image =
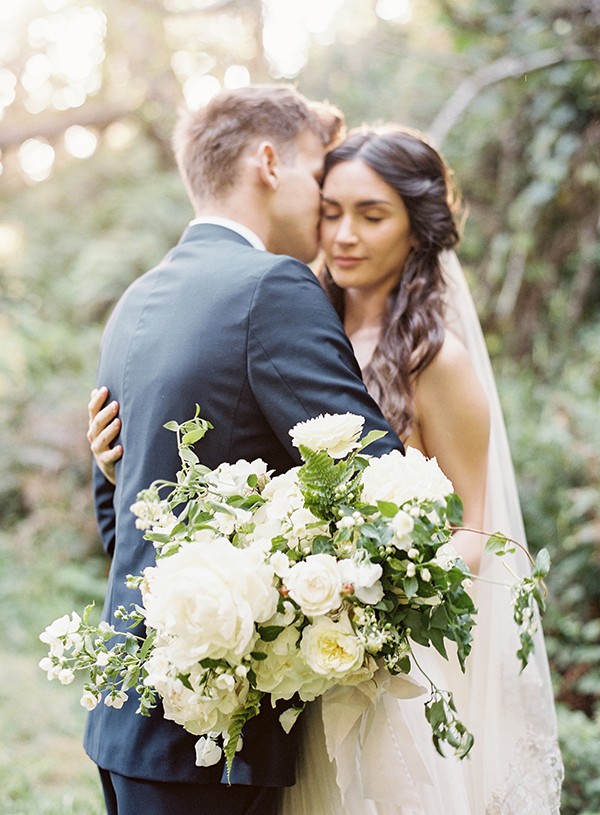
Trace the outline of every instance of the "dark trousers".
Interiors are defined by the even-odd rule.
[[[100,774],[108,815],[277,815],[278,788],[273,788],[237,785],[181,783],[161,782],[130,778],[100,769]]]

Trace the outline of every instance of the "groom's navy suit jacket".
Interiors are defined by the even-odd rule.
[[[112,561],[103,616],[112,622],[115,607],[140,602],[137,593],[124,585],[127,574],[138,574],[154,561],[154,548],[137,528],[130,508],[139,492],[157,478],[173,480],[180,464],[174,434],[162,426],[170,420],[184,421],[194,415],[196,402],[201,406],[201,415],[215,426],[196,447],[202,463],[214,469],[221,462],[261,458],[278,473],[300,463],[288,433],[292,425],[323,413],[351,412],[365,416],[365,429],[382,428],[389,434],[368,449],[377,455],[403,447],[366,391],[343,327],[310,269],[294,259],[257,250],[236,232],[221,226],[194,223],[159,265],[133,283],[123,295],[110,319],[102,341],[98,379],[121,405],[123,457],[117,466],[117,485],[115,489],[95,470],[95,505],[105,548]],[[160,706],[147,718],[135,713],[137,702],[133,698],[119,711],[100,705],[90,713],[85,741],[87,753],[101,767],[133,778],[208,783],[224,780],[222,764],[207,768],[195,767],[194,737],[163,717]],[[286,786],[294,782],[294,731],[287,737],[267,703],[258,718],[245,726],[244,746],[234,762],[231,782],[264,786]]]

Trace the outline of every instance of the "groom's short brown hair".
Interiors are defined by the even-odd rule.
[[[262,139],[271,140],[286,158],[291,158],[295,139],[305,131],[313,132],[322,142],[324,149],[334,146],[342,137],[344,124],[341,112],[327,103],[310,102],[294,88],[286,85],[257,85],[243,88],[222,91],[200,110],[183,112],[175,132],[173,143],[179,168],[192,200],[200,201],[205,197],[218,197],[234,186],[238,172],[238,161],[244,150]]]

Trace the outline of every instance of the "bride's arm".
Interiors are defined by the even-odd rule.
[[[424,452],[430,457],[435,457],[463,502],[463,526],[483,531],[486,489],[490,424],[487,398],[465,348],[455,335],[448,332],[440,352],[418,378],[415,386],[416,416]],[[472,571],[478,571],[485,541],[485,535],[459,530],[454,537],[454,544]]]
[[[121,424],[118,414],[119,406],[117,402],[113,401],[103,407],[108,397],[108,390],[105,386],[92,391],[88,408],[88,414],[89,420],[87,438],[97,464],[104,476],[110,483],[115,484],[115,462],[121,458],[124,449],[119,445],[111,446],[120,432]]]

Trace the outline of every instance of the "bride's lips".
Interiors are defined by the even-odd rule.
[[[345,269],[349,269],[354,267],[358,265],[363,262],[364,258],[360,257],[342,256],[335,256],[334,259],[335,264],[340,268]]]

